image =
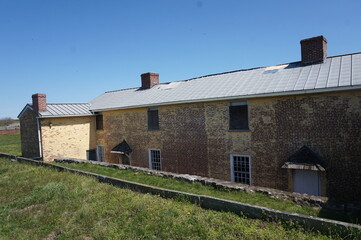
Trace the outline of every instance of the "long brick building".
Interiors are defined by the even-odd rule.
[[[263,67],[210,75],[177,82],[159,83],[159,75],[155,73],[141,74],[141,87],[107,92],[85,104],[47,104],[45,94],[34,94],[32,104],[27,104],[19,116],[21,123],[22,151],[24,156],[51,161],[55,158],[66,157],[121,163],[179,173],[185,173],[211,177],[240,183],[324,196],[341,201],[360,201],[361,192],[361,53],[356,53],[327,57],[327,40],[322,36],[301,40],[301,61],[273,66]]]

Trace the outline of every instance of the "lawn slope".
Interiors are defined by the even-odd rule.
[[[330,236],[307,232],[296,226],[286,225],[242,218],[234,214],[204,210],[192,204],[184,202],[164,199],[153,195],[135,193],[129,190],[121,189],[105,184],[99,183],[94,179],[65,172],[58,172],[51,169],[12,162],[0,157],[0,239],[124,239],[328,239]],[[338,236],[332,236],[333,240]]]

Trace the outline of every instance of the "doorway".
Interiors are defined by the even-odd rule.
[[[293,191],[299,193],[303,193],[318,196],[320,196],[321,191],[320,186],[320,177],[318,171],[304,170],[293,170]]]

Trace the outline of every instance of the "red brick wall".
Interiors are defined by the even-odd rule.
[[[46,100],[46,94],[36,93],[38,94],[33,94],[32,97],[33,107],[35,112],[42,111],[46,111],[47,107]]]
[[[318,36],[316,37],[310,38],[302,40],[301,41],[301,50],[302,62],[306,64],[315,62],[322,61],[326,58],[327,54],[327,39],[322,36]]]
[[[157,73],[143,73],[145,74],[141,74],[141,78],[142,86],[143,89],[148,89],[159,83],[159,74]]]

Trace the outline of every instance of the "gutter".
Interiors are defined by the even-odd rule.
[[[57,116],[51,115],[40,116],[37,118],[41,119],[54,118],[58,118],[73,117],[83,117],[90,116],[94,116],[94,114],[85,114],[81,115],[59,115]]]

